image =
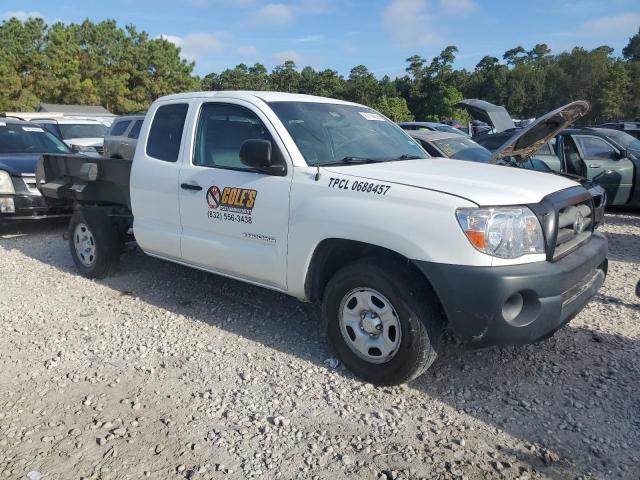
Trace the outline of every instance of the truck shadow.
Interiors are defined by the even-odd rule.
[[[544,451],[537,447],[525,452],[510,445],[493,445],[498,449],[552,478],[572,478],[578,473],[583,474],[595,468],[620,473],[623,477],[638,478],[638,452],[640,448],[640,390],[636,387],[640,374],[640,339],[597,331],[586,326],[576,327],[569,325],[550,339],[534,345],[473,350],[447,339],[437,361],[428,372],[410,385],[407,394],[423,397],[428,401],[437,400],[482,422],[491,431],[498,429],[531,445],[539,445],[560,456],[545,462]],[[113,277],[98,281],[123,296],[133,296],[148,304],[216,327],[325,368],[323,360],[334,356],[327,343],[317,309],[282,294],[149,257],[133,246],[122,256],[119,272]],[[40,226],[32,233],[38,241],[23,242],[20,238],[1,236],[0,247],[19,250],[23,254],[72,275],[76,273],[60,228],[53,231],[61,237],[51,237],[51,228]],[[600,318],[607,319],[606,305],[596,304],[587,308],[597,308]],[[359,381],[342,367],[336,371],[351,381]],[[397,395],[398,391],[379,388],[378,395]],[[618,432],[613,439],[610,434],[611,430]],[[626,471],[615,470],[625,464]],[[629,309],[626,314],[637,315]]]

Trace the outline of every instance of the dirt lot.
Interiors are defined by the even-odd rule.
[[[617,213],[606,218],[611,250],[610,274],[602,291],[573,322],[547,341],[527,347],[471,350],[448,341],[430,372],[408,386],[378,389],[359,381],[341,367],[331,368],[331,353],[320,330],[315,309],[282,295],[147,257],[135,248],[123,256],[119,273],[113,278],[92,283],[76,274],[59,224],[1,230],[0,236],[0,478],[20,479],[259,478],[375,479],[416,478],[630,478],[640,478],[640,300],[634,296],[634,286],[640,275],[640,217]]]

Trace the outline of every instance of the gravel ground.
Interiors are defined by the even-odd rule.
[[[433,367],[417,381],[401,387],[376,388],[359,381],[341,366],[333,368],[331,351],[319,329],[316,309],[283,295],[147,257],[134,247],[122,257],[121,269],[113,278],[93,282],[76,275],[60,223],[0,230],[0,478],[36,479],[243,478],[391,479],[402,478],[554,478],[640,479],[640,300],[634,296],[634,286],[640,275],[640,216],[609,214],[603,230],[610,235],[610,274],[602,291],[571,324],[546,341],[532,346],[470,350],[449,340]]]

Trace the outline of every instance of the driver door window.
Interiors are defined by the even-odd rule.
[[[198,127],[193,165],[200,166],[253,171],[241,162],[239,152],[244,141],[252,139],[268,140],[272,143],[274,159],[282,161],[271,136],[260,119],[252,112],[242,107],[235,105],[210,103],[202,106]]]
[[[608,143],[601,138],[589,136],[578,136],[577,139],[579,146],[581,149],[585,160],[615,160],[618,156],[617,151]]]

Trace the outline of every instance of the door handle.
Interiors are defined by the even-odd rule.
[[[187,190],[191,190],[198,191],[202,190],[202,187],[198,185],[189,184],[185,183],[182,183],[181,186],[182,189]]]
[[[601,166],[602,165],[596,164],[589,164],[589,168],[600,168]]]

